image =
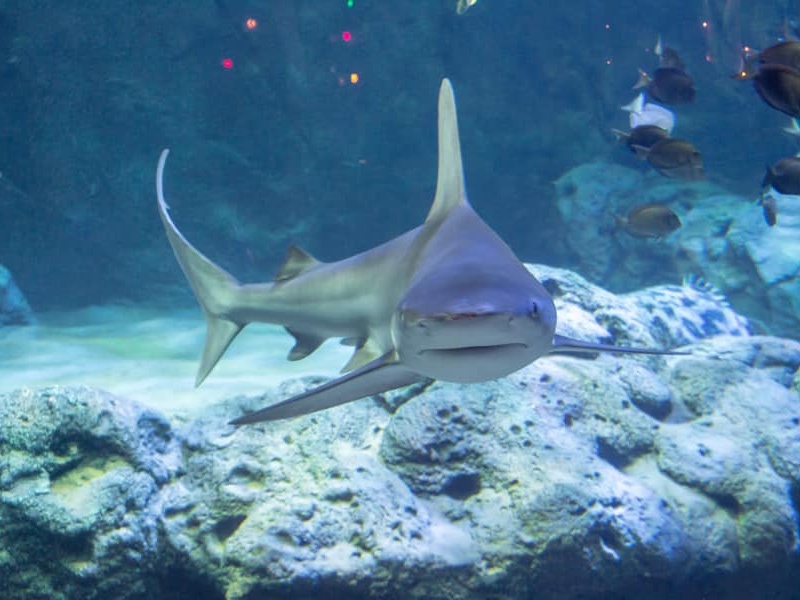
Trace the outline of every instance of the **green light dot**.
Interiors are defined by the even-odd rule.
[[[352,8],[354,5],[354,0],[346,0],[346,5],[348,8]]]

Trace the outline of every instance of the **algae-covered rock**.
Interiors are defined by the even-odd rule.
[[[162,512],[158,490],[182,469],[181,449],[167,420],[158,413],[127,400],[86,388],[50,388],[38,391],[23,390],[0,397],[0,545],[8,552],[0,562],[0,594],[5,598],[139,597],[158,588],[159,556],[164,552],[159,543],[159,524]]]
[[[83,387],[21,392],[0,396],[0,577],[4,597],[225,598],[370,598],[480,599],[488,597],[597,599],[609,597],[792,597],[792,573],[800,568],[798,518],[800,479],[800,342],[747,334],[747,322],[713,292],[688,286],[661,286],[617,297],[564,270],[531,266],[556,299],[560,332],[594,341],[680,348],[689,355],[653,356],[545,357],[501,380],[469,385],[429,382],[296,419],[236,428],[226,423],[232,417],[319,384],[319,378],[289,381],[259,397],[233,398],[192,421],[170,422],[134,403]]]

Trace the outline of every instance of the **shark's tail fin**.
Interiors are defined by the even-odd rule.
[[[207,323],[207,335],[202,358],[194,385],[199,386],[211,371],[235,337],[246,324],[233,321],[226,316],[227,307],[231,306],[240,286],[235,278],[212,262],[189,243],[174,225],[168,213],[168,206],[164,200],[163,185],[163,172],[169,150],[164,149],[160,156],[157,172],[157,192],[159,212],[174,253],[205,315]]]

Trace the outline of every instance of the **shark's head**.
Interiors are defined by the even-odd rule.
[[[467,383],[489,380],[510,374],[550,351],[556,323],[555,307],[548,291],[522,268],[526,277],[520,278],[520,273],[495,272],[460,269],[446,277],[440,272],[420,280],[409,289],[399,304],[393,318],[392,335],[400,358],[406,367],[422,375],[441,380]]]

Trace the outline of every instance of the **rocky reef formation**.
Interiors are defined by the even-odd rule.
[[[473,385],[426,383],[295,420],[234,429],[227,419],[315,384],[313,380],[291,380],[260,398],[231,398],[198,420],[172,419],[128,400],[85,387],[23,390],[0,397],[0,593],[5,598],[307,598],[324,594],[332,598],[598,598],[635,591],[656,599],[692,592],[742,599],[768,590],[774,598],[793,598],[792,569],[800,567],[798,517],[800,490],[800,342],[748,334],[747,323],[713,293],[687,286],[663,286],[617,297],[566,271],[539,266],[532,268],[555,297],[563,333],[608,342],[685,347],[690,355],[665,357],[544,358],[505,379]]]
[[[665,179],[655,173],[646,173],[619,165],[603,163],[589,163],[570,170],[556,181],[557,203],[574,268],[595,282],[613,289],[625,289],[669,281],[679,281],[684,274],[700,275],[720,289],[736,308],[753,319],[763,331],[796,338],[800,336],[800,272],[797,259],[800,254],[800,203],[791,195],[778,200],[778,226],[768,227],[754,199],[731,194],[711,183],[688,183]],[[625,214],[632,207],[643,202],[656,202],[671,207],[683,221],[683,227],[665,239],[659,241],[636,239],[614,228],[614,214]]]
[[[0,326],[5,325],[22,325],[34,322],[34,316],[30,306],[22,292],[15,282],[10,271],[0,264]]]

